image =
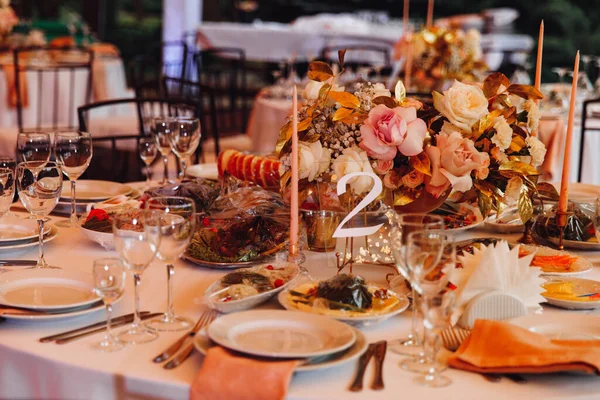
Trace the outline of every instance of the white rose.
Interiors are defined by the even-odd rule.
[[[373,98],[384,96],[391,97],[391,94],[389,90],[381,83],[377,83],[373,85]]]
[[[445,134],[449,136],[453,133],[456,132],[461,133],[461,131],[460,129],[449,122],[445,120],[440,131],[440,133]]]
[[[526,138],[526,142],[529,147],[529,152],[531,156],[531,164],[536,167],[542,164],[544,160],[546,152],[545,145],[541,141],[536,138],[538,137],[529,136],[531,137]]]
[[[507,184],[505,192],[504,201],[508,206],[516,204],[520,194],[523,187],[523,180],[519,177],[515,176],[510,178]]]
[[[334,160],[332,164],[333,171],[338,180],[345,175],[355,172],[369,172],[373,173],[373,171],[366,152],[356,146],[352,146],[352,147],[344,149],[341,155]],[[373,182],[372,177],[362,176],[358,176],[349,180],[349,184],[354,193],[359,195],[371,189]]]
[[[496,131],[495,135],[491,139],[492,143],[504,150],[508,148],[512,141],[512,137],[513,133],[512,129],[503,116],[498,116],[500,117],[495,118],[493,122],[494,123],[493,127]]]
[[[482,56],[482,52],[480,43],[481,37],[480,32],[474,29],[470,29],[466,34],[464,40],[465,46],[468,52],[470,52],[475,60],[479,60]]]
[[[523,103],[523,109],[528,112],[528,116],[527,123],[530,130],[534,131],[538,130],[540,115],[539,114],[539,107],[534,101],[530,99]]]
[[[488,108],[488,101],[481,88],[477,86],[464,84],[455,80],[453,84],[443,95],[437,92],[433,92],[434,106],[440,112],[454,125],[464,131],[471,133],[473,124],[489,113]]]
[[[329,149],[322,147],[320,140],[312,143],[303,142],[299,142],[299,179],[304,179],[306,178],[310,181],[312,181],[329,168],[331,159],[331,153]]]
[[[331,84],[332,79],[327,80],[329,81],[323,82],[319,82],[310,80],[306,85],[302,93],[302,98],[309,100],[314,100],[318,98],[321,89],[325,83]],[[342,92],[345,90],[345,86],[340,86],[334,83],[330,91]]]

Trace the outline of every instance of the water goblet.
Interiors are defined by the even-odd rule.
[[[39,257],[35,268],[59,268],[48,265],[44,257],[43,237],[44,233],[44,225],[45,219],[56,206],[62,190],[62,169],[57,163],[48,161],[41,167],[39,161],[33,162],[22,162],[18,164],[17,169],[16,185],[20,200],[23,205],[33,217],[37,219],[39,230]]]
[[[69,180],[71,185],[71,212],[69,220],[59,221],[57,225],[63,227],[75,227],[79,225],[76,210],[76,181],[86,170],[90,164],[93,152],[93,147],[91,135],[86,132],[72,131],[74,132],[56,132],[54,139],[54,151],[57,162],[60,164],[63,172]]]
[[[173,151],[180,161],[181,169],[179,176],[180,180],[184,178],[187,167],[188,158],[197,150],[201,137],[201,128],[199,120],[198,118],[176,117],[176,129],[173,130],[170,135]]]
[[[141,138],[139,142],[139,154],[146,167],[146,188],[149,188],[151,179],[151,171],[150,166],[156,157],[157,153],[156,141],[152,138]]]
[[[441,333],[449,326],[455,305],[455,297],[453,291],[446,291],[424,297],[422,304],[422,308],[424,317],[424,324],[426,331],[426,339],[428,343],[427,347],[431,349],[431,360],[427,372],[415,378],[416,382],[422,385],[430,387],[443,387],[448,386],[453,381],[440,373],[447,368],[436,361],[440,350],[441,340]]]
[[[135,306],[134,321],[128,329],[119,333],[117,337],[121,341],[128,344],[137,344],[149,342],[157,339],[158,335],[148,329],[141,323],[139,289],[141,282],[141,276],[144,271],[154,259],[159,247],[161,238],[160,233],[160,224],[158,212],[149,212],[137,211],[126,211],[116,214],[113,218],[113,234],[115,247],[117,252],[127,268],[132,272],[134,279],[134,292]]]
[[[157,255],[160,260],[165,262],[167,267],[168,297],[168,305],[167,312],[162,316],[147,322],[146,326],[159,331],[175,331],[187,329],[191,326],[192,320],[175,315],[173,304],[173,279],[175,270],[173,264],[185,251],[194,233],[195,223],[195,204],[192,199],[172,196],[174,197],[157,197],[149,199],[146,205],[146,209],[159,213],[161,236],[161,240]]]
[[[14,188],[15,184],[14,179],[15,173],[12,169],[6,168],[0,168],[0,218],[2,218],[9,210],[14,198],[14,194],[15,190]]]
[[[410,282],[412,278],[412,274],[410,270],[410,266],[406,261],[406,244],[409,233],[420,230],[442,230],[444,227],[443,217],[435,215],[420,213],[412,213],[410,214],[390,214],[391,231],[390,238],[392,250],[394,254],[395,264],[400,274]],[[417,306],[418,298],[418,294],[415,287],[411,285],[413,306],[412,307],[412,327],[411,332],[408,337],[391,342],[388,347],[392,351],[400,354],[412,356],[418,354],[421,350],[422,344],[420,338],[421,337],[418,316],[419,311]]]
[[[172,142],[170,137],[176,126],[175,118],[166,117],[154,119],[154,126],[153,133],[157,147],[163,158],[164,170],[161,184],[164,185],[168,183],[168,155],[172,152],[173,148]]]
[[[123,264],[120,259],[112,258],[105,258],[103,259],[95,260],[93,265],[94,291],[103,301],[106,307],[106,313],[107,317],[106,326],[106,337],[100,342],[95,344],[95,348],[104,352],[111,352],[119,350],[123,348],[124,344],[118,341],[111,330],[112,308],[112,304],[123,294],[126,274]]]
[[[14,172],[16,173],[16,169],[17,163],[15,159],[11,157],[0,157],[0,168],[5,168],[10,169]]]

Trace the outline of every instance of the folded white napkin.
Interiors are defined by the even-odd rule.
[[[519,258],[519,246],[515,246],[511,251],[506,241],[501,241],[495,244],[485,246],[480,249],[474,249],[474,254],[466,254],[458,257],[458,261],[462,264],[463,268],[456,268],[451,277],[452,283],[457,287],[456,291],[457,307],[453,317],[453,323],[456,323],[465,310],[466,306],[475,296],[489,292],[500,292],[514,296],[523,302],[529,313],[541,310],[540,303],[546,300],[540,295],[544,290],[541,285],[545,282],[541,275],[541,268],[535,267],[530,267],[534,254]]]

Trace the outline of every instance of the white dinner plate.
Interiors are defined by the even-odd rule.
[[[0,253],[5,252],[11,252],[15,250],[20,250],[39,246],[39,241],[37,237],[23,241],[20,241],[16,243],[9,243],[0,245]],[[58,233],[57,228],[52,225],[48,224],[49,230],[48,234],[45,235],[43,240],[45,244],[46,243],[54,240]]]
[[[7,244],[15,244],[18,242],[26,241],[30,239],[38,239],[38,225],[36,220],[27,219],[14,215],[6,215],[0,219],[0,246]],[[46,224],[44,231],[45,235],[50,232],[50,226]]]
[[[533,332],[541,334],[552,339],[571,340],[600,340],[600,316],[590,315],[583,315],[575,313],[555,313],[544,314],[532,314],[507,321],[515,325],[520,326]]]
[[[452,233],[457,233],[468,230],[472,229],[481,225],[484,223],[484,219],[480,212],[479,208],[463,203],[464,204],[455,204],[471,213],[475,216],[475,221],[472,223],[466,226],[455,228],[446,228],[446,231]],[[440,215],[435,213],[434,213],[436,215]]]
[[[356,340],[356,335],[353,328],[338,321],[322,316],[305,313],[276,310],[250,310],[226,315],[217,319],[208,326],[207,333],[211,340],[226,348],[243,353],[257,356],[277,358],[307,358],[327,355],[342,351],[353,345]]]
[[[589,241],[585,242],[572,240],[563,240],[563,244],[565,248],[576,250],[600,250],[600,243],[596,241]],[[559,238],[549,237],[545,239],[558,246],[559,242],[560,242]]]
[[[197,178],[202,178],[209,179],[218,180],[218,169],[216,163],[206,163],[204,164],[199,164],[191,166],[186,169],[186,175]]]
[[[572,284],[573,294],[577,296],[588,294],[599,293],[600,291],[600,282],[588,279],[572,278],[548,277],[547,282],[545,283],[567,282]],[[581,301],[557,298],[542,294],[548,303],[557,307],[574,310],[586,310],[600,308],[600,299]]]
[[[44,313],[28,315],[17,315],[3,314],[2,317],[9,320],[16,320],[36,322],[55,322],[82,316],[98,312],[104,312],[106,307],[102,301],[98,301],[90,307],[84,307],[67,310],[60,312]],[[121,296],[113,302],[113,305],[122,300],[123,296]]]
[[[93,276],[82,272],[53,269],[40,270],[34,269],[23,269],[6,272],[0,275],[0,305],[44,311],[53,311],[78,308],[89,306],[101,299],[93,291]]]
[[[364,335],[357,329],[353,329],[357,339],[352,346],[346,350],[341,351],[333,354],[320,357],[310,358],[296,367],[294,372],[304,372],[325,369],[341,365],[348,362],[356,359],[362,355],[366,350],[368,346],[368,343]],[[206,355],[207,350],[216,344],[211,341],[209,337],[202,333],[200,333],[194,337],[194,346],[201,354]]]
[[[590,271],[593,267],[592,263],[584,257],[563,250],[563,251],[550,248],[545,246],[529,245],[520,244],[521,248],[529,253],[534,252],[539,256],[569,255],[578,258],[575,262],[573,271],[544,271],[543,266],[541,274],[548,276],[576,276]]]
[[[118,195],[127,195],[132,192],[132,188],[130,186],[115,182],[96,180],[82,180],[76,182],[76,200],[85,202],[105,200]],[[71,199],[71,181],[63,181],[61,199]]]

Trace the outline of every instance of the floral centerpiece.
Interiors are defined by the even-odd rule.
[[[488,68],[482,57],[482,53],[480,41],[480,33],[473,29],[466,31],[460,29],[439,27],[430,27],[403,38],[397,43],[395,55],[399,58],[410,50],[412,62],[412,74],[414,88],[408,88],[420,92],[430,92],[433,88],[438,88],[454,80],[475,82],[482,80],[485,72]]]
[[[1,46],[14,27],[18,24],[19,20],[10,4],[10,0],[0,0],[0,44]]]
[[[492,74],[481,84],[467,84],[457,81],[444,93],[434,92],[434,108],[406,96],[402,82],[398,82],[393,96],[382,84],[358,83],[350,93],[335,84],[336,77],[328,64],[316,61],[309,66],[309,81],[304,94],[307,100],[298,112],[299,158],[299,201],[302,207],[326,210],[347,210],[368,193],[374,182],[369,176],[356,176],[349,181],[349,192],[338,198],[333,183],[350,172],[373,172],[382,180],[384,189],[377,202],[372,202],[369,207],[392,206],[401,211],[410,205],[412,211],[429,211],[440,205],[452,190],[461,193],[458,200],[476,202],[485,217],[493,210],[499,211],[507,205],[518,204],[523,220],[530,219],[532,211],[532,195],[538,191],[536,166],[542,164],[546,148],[531,132],[536,130],[539,119],[536,101],[542,98],[541,92],[530,86],[511,85],[507,77],[499,73]],[[289,120],[281,129],[277,149],[280,160],[281,190],[286,193],[291,179],[290,162],[292,127]],[[340,51],[340,63],[343,71],[344,52]]]

